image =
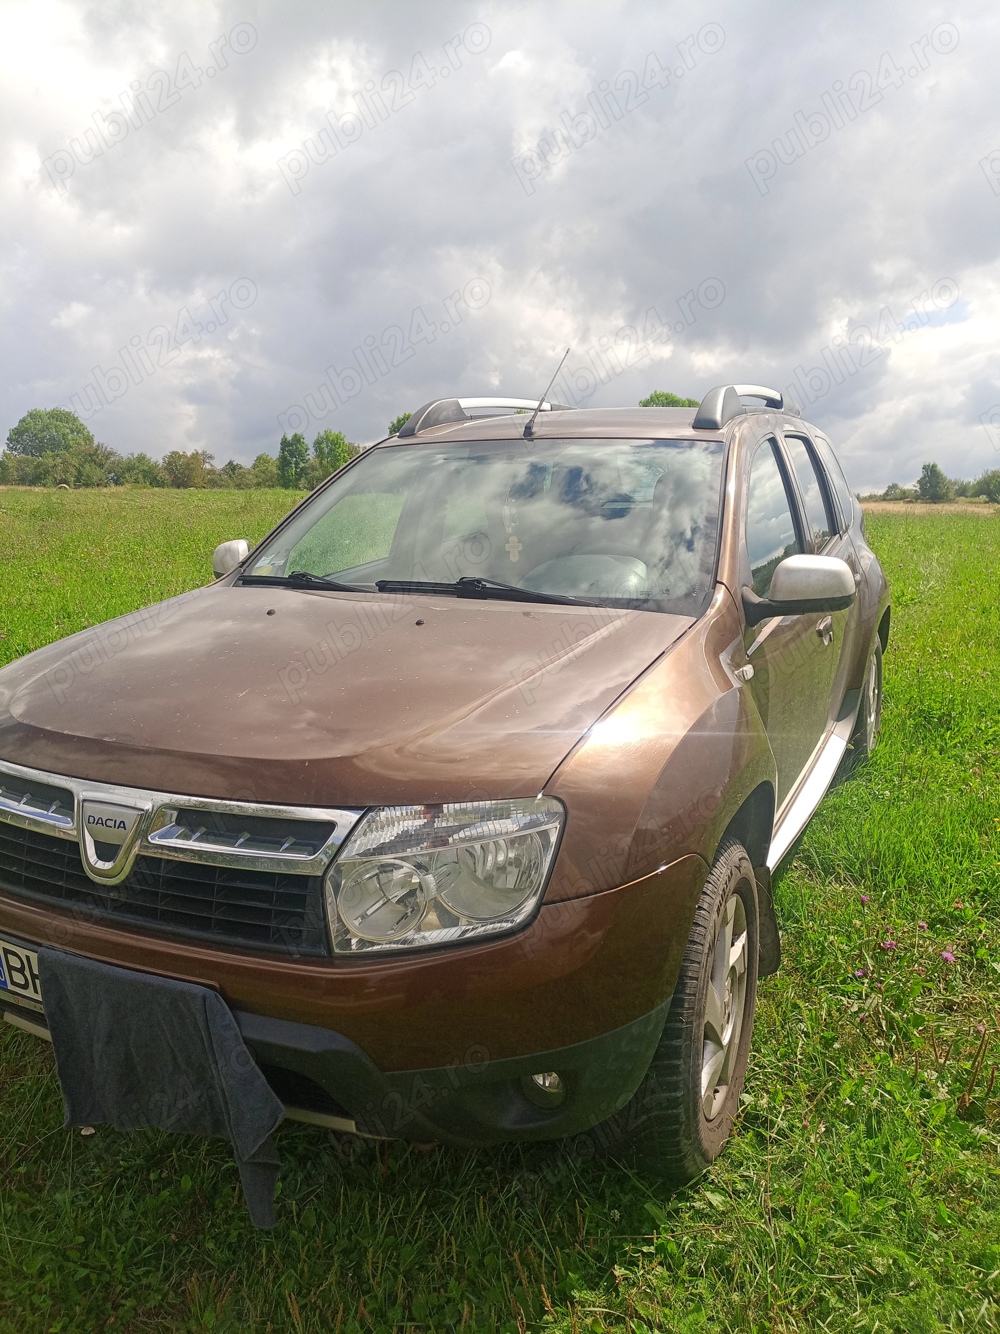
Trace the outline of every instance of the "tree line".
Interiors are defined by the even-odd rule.
[[[912,486],[904,486],[893,481],[884,491],[866,498],[896,501],[921,501],[927,503],[944,503],[960,497],[967,498],[981,497],[993,503],[1000,503],[1000,469],[987,470],[976,479],[969,481],[949,478],[936,462],[923,464],[920,476]]]
[[[231,460],[218,467],[208,451],[171,451],[158,461],[143,453],[124,455],[95,439],[86,425],[69,409],[32,409],[9,431],[4,452],[0,456],[0,485],[44,487],[101,487],[127,485],[167,488],[284,488],[309,491],[361,451],[340,432],[321,430],[310,446],[300,433],[282,436],[276,456],[261,452],[250,466]]]

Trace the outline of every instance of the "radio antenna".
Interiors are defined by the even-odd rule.
[[[523,438],[531,438],[533,431],[533,424],[545,401],[547,396],[572,348],[568,347],[558,365],[548,385],[542,394],[534,410],[525,426],[523,433]]]

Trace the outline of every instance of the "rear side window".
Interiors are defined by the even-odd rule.
[[[785,436],[785,443],[791,461],[803,502],[808,530],[816,552],[821,551],[836,530],[837,525],[832,518],[818,464],[804,440],[795,436]]]
[[[854,506],[853,496],[840,464],[828,440],[823,436],[817,433],[815,437],[816,446],[830,478],[839,501],[844,520],[845,528],[849,528],[853,522]]]
[[[795,524],[790,500],[776,453],[776,444],[769,440],[759,448],[752,462],[748,485],[746,528],[746,543],[750,564],[753,589],[761,598],[768,595],[774,570],[780,561],[789,555],[800,554],[802,550]]]

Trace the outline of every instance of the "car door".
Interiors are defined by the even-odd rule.
[[[807,548],[817,554],[837,557],[849,564],[857,586],[860,576],[860,569],[856,551],[848,533],[849,521],[842,516],[833,484],[814,441],[805,431],[784,430],[782,434],[786,453],[798,491],[806,532]],[[830,718],[837,718],[846,686],[846,676],[858,627],[857,604],[850,608],[818,618],[817,630],[830,652],[826,653],[825,676],[829,679],[824,688],[830,701]]]
[[[779,807],[808,763],[822,737],[829,719],[836,657],[825,616],[807,613],[772,618],[745,629],[744,638],[748,661],[754,670],[749,684],[774,754],[777,771],[777,803]],[[768,597],[774,569],[787,556],[815,551],[812,529],[807,527],[789,462],[776,437],[770,435],[758,444],[749,467],[743,514],[744,552],[751,586],[759,597]]]

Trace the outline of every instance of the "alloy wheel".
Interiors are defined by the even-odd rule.
[[[746,1007],[748,952],[748,933],[745,907],[740,896],[734,892],[727,901],[720,917],[714,944],[706,999],[701,1068],[701,1101],[704,1118],[709,1122],[719,1113],[725,1101],[739,1047]]]
[[[875,650],[870,660],[865,687],[866,691],[865,708],[865,737],[867,754],[872,751],[876,743],[879,727],[880,701],[880,676],[878,654]]]

